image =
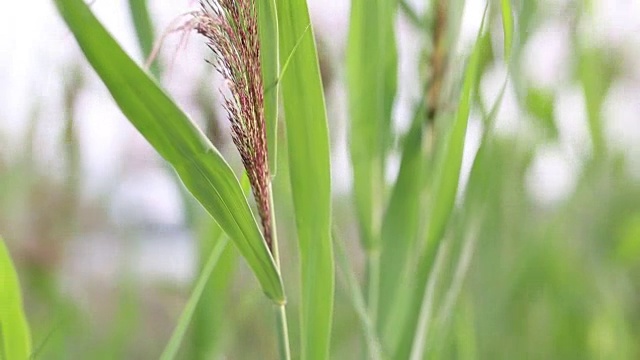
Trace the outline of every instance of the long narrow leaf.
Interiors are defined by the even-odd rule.
[[[128,0],[129,8],[136,33],[139,46],[145,59],[147,59],[152,53],[154,40],[153,25],[149,14],[147,0]],[[150,66],[150,71],[155,77],[159,77],[160,69],[157,61],[153,61]]]
[[[301,359],[328,359],[334,295],[334,268],[331,235],[331,212],[330,155],[328,128],[324,97],[313,31],[307,31],[310,21],[306,0],[277,0],[280,41],[281,62],[285,61],[286,55],[291,54],[301,36],[301,40],[281,80],[286,126],[291,184],[295,211],[298,239],[300,247],[302,280]]]
[[[334,239],[336,247],[336,258],[339,272],[344,280],[346,286],[355,311],[361,323],[364,334],[369,357],[372,360],[382,359],[382,349],[374,325],[369,316],[362,290],[359,285],[355,272],[350,264],[347,256],[347,252],[341,239],[336,239],[334,234]]]
[[[418,314],[422,313],[421,309],[425,294],[425,289],[432,267],[436,252],[443,237],[453,209],[457,192],[467,127],[475,81],[478,74],[480,53],[482,49],[481,43],[477,41],[466,68],[461,96],[452,127],[446,137],[437,162],[433,188],[433,197],[429,212],[430,216],[428,224],[424,248],[419,258],[415,281],[414,297],[410,306],[410,314],[405,325],[401,343],[396,350],[396,358],[407,358],[412,345],[411,341],[417,333],[424,333],[427,323],[418,323]]]
[[[172,165],[187,188],[202,205],[216,220],[234,242],[254,272],[267,296],[279,304],[285,301],[282,281],[240,185],[231,168],[215,147],[149,76],[145,74],[121,48],[94,16],[82,0],[55,0],[58,10],[71,30],[86,57],[106,85],[117,104],[128,119],[163,157]]]
[[[422,302],[418,320],[418,326],[414,338],[410,358],[412,360],[421,360],[424,356],[424,352],[426,347],[427,335],[429,329],[429,325],[432,316],[435,300],[435,294],[439,280],[440,282],[445,262],[448,256],[450,245],[450,241],[445,241],[439,246],[433,267],[427,282],[426,289]]]
[[[585,48],[580,50],[579,54],[578,75],[583,87],[583,91],[585,99],[589,129],[591,137],[594,156],[601,156],[607,149],[606,139],[604,131],[601,113],[603,104],[610,85],[613,78],[613,73],[606,61],[606,57],[601,50],[594,48]]]
[[[221,239],[212,250],[208,259],[198,278],[197,282],[181,315],[177,325],[160,359],[163,360],[169,360],[174,359],[179,349],[192,317],[195,311],[201,296],[210,277],[216,265],[228,242],[226,238]]]
[[[234,324],[229,322],[229,318],[226,313],[230,290],[233,283],[234,273],[237,256],[236,249],[230,246],[226,246],[219,258],[214,270],[215,276],[210,276],[195,310],[190,331],[190,359],[203,360],[215,358],[222,353],[224,343],[228,335],[234,333]],[[207,215],[202,215],[197,233],[199,254],[198,253],[200,271],[205,268],[209,257],[215,247],[222,241],[226,242],[224,234],[217,223]]]
[[[379,292],[378,327],[380,333],[384,334],[384,329],[388,329],[387,325],[388,317],[390,313],[398,295],[403,293],[398,289],[408,284],[401,280],[411,269],[412,250],[415,245],[420,222],[419,218],[421,199],[415,194],[419,194],[424,180],[416,174],[422,174],[427,160],[423,151],[424,119],[424,105],[415,113],[413,125],[406,137],[403,146],[401,162],[398,177],[392,191],[391,197],[384,216],[381,235],[381,266],[383,270],[380,275]],[[393,337],[384,335],[384,340],[388,341]]]
[[[354,0],[351,5],[350,26],[347,51],[347,81],[349,93],[350,133],[350,153],[353,170],[355,203],[361,230],[361,237],[366,248],[377,247],[384,208],[384,182],[385,158],[391,139],[391,112],[396,90],[397,64],[394,25],[396,0],[371,1],[365,0]]]
[[[433,205],[426,236],[426,243],[429,248],[442,237],[453,208],[458,187],[467,126],[475,80],[478,72],[480,46],[476,45],[467,66],[460,100],[452,128],[440,157],[433,190],[434,194]]]
[[[280,64],[279,51],[278,25],[275,0],[261,0],[257,1],[262,71],[264,92],[264,111],[266,123],[266,129],[268,149],[268,158],[271,175],[275,177],[277,170],[277,144],[278,107],[279,87],[274,85],[279,79]]]
[[[513,38],[513,15],[511,7],[511,0],[501,0],[501,8],[504,38],[504,49],[505,59],[508,64],[511,56]]]
[[[31,354],[31,337],[29,328],[23,308],[22,297],[19,284],[18,277],[8,251],[1,236],[0,238],[0,359],[6,360],[15,359],[28,359]]]
[[[397,1],[393,0],[370,1],[366,0],[353,0],[351,5],[350,24],[347,51],[347,79],[350,121],[349,138],[351,163],[353,171],[353,192],[355,199],[355,207],[359,225],[361,242],[367,251],[367,304],[370,317],[375,327],[378,328],[379,301],[391,293],[381,293],[380,282],[385,273],[381,268],[381,231],[386,203],[385,188],[385,176],[386,158],[392,137],[391,114],[396,91],[397,79],[397,58],[394,25]]]

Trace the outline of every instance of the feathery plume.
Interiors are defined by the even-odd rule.
[[[261,72],[260,49],[256,8],[253,0],[200,0],[201,9],[195,17],[193,26],[197,32],[207,38],[209,48],[217,55],[217,61],[214,65],[223,78],[230,91],[230,96],[224,96],[224,105],[231,123],[232,139],[238,150],[248,175],[261,220],[264,237],[268,247],[272,252],[272,237],[270,199],[270,177],[267,156],[267,149],[264,112],[263,83]]]

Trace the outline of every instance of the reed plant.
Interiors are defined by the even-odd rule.
[[[161,86],[162,65],[152,61],[148,70],[131,59],[82,0],[53,0],[87,60],[127,119],[175,172],[185,190],[186,203],[193,198],[207,213],[188,220],[199,240],[199,272],[169,339],[157,339],[159,358],[212,359],[232,355],[254,357],[286,359],[366,358],[371,359],[584,358],[602,356],[619,359],[634,358],[640,350],[633,340],[640,332],[627,318],[637,318],[632,278],[638,274],[639,191],[604,135],[602,113],[606,93],[616,74],[597,70],[609,64],[603,52],[578,43],[575,81],[585,99],[591,151],[576,189],[563,204],[552,210],[534,207],[524,191],[529,167],[542,145],[559,141],[554,92],[530,85],[522,76],[523,49],[541,6],[538,1],[488,0],[483,12],[475,14],[480,23],[469,48],[458,49],[464,1],[431,0],[421,13],[405,0],[351,0],[345,60],[346,112],[352,191],[346,198],[332,191],[330,127],[316,39],[306,0],[203,0],[172,30],[194,35],[211,50],[207,58],[223,80],[219,94],[206,94],[201,100],[210,111],[216,105],[225,108],[230,135],[241,163],[241,170],[234,168],[232,158],[178,106]],[[20,359],[34,353],[12,262],[0,241],[0,359]],[[406,129],[398,128],[399,76],[398,17],[418,35],[420,57],[411,60],[419,70]],[[498,135],[495,128],[505,94],[511,86],[532,125],[535,141]],[[140,48],[146,58],[155,58],[153,26],[145,0],[128,1]],[[248,266],[255,280],[235,299],[234,272],[236,260]],[[501,67],[498,94],[488,100],[481,90],[486,73]],[[471,126],[479,126],[477,151],[471,151],[466,181],[463,161],[470,148]],[[600,189],[610,200],[595,209],[592,189]],[[399,165],[394,177],[387,176],[394,160]],[[251,289],[258,289],[265,296],[253,301]],[[619,239],[614,245],[601,241],[608,237]],[[240,339],[241,330],[254,337]]]

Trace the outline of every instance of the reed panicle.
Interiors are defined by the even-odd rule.
[[[207,38],[209,48],[215,53],[217,60],[214,65],[218,72],[222,75],[231,95],[224,95],[224,105],[231,123],[232,139],[238,150],[249,178],[261,221],[265,240],[269,249],[273,252],[270,195],[270,177],[267,156],[267,146],[265,125],[263,83],[261,73],[260,50],[256,6],[253,0],[200,0],[201,9],[196,15],[194,29]]]

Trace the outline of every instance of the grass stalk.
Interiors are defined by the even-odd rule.
[[[276,325],[276,329],[278,336],[278,347],[281,360],[291,360],[289,337],[286,310],[286,303],[285,303],[275,305]],[[280,272],[281,268],[279,252],[275,212],[275,208],[273,198],[272,182],[269,182],[269,197],[271,214],[270,214],[272,234],[272,253],[277,270]]]
[[[179,318],[178,323],[172,334],[170,339],[160,358],[162,360],[171,360],[176,358],[179,349],[187,330],[202,294],[209,279],[224,249],[227,246],[228,240],[226,237],[215,245],[209,256],[207,261],[198,278],[195,286]]]
[[[439,248],[436,257],[434,267],[428,280],[424,296],[422,297],[423,301],[420,308],[419,316],[417,326],[412,344],[410,359],[415,360],[423,359],[427,347],[428,333],[431,322],[435,300],[435,293],[437,289],[449,250],[449,242],[445,241]]]
[[[373,327],[376,328],[377,324],[379,298],[380,280],[380,250],[377,248],[367,250],[366,262],[367,260],[367,276],[368,280],[367,293],[367,309],[369,317]]]
[[[276,313],[276,325],[278,336],[278,347],[281,360],[290,360],[291,358],[289,340],[287,320],[286,311],[286,304],[276,305],[275,311]]]
[[[334,233],[333,237],[336,249],[336,256],[338,267],[349,293],[350,299],[363,328],[368,355],[367,359],[378,360],[382,359],[382,351],[380,343],[374,327],[361,289],[354,271],[347,257],[347,252],[344,246],[342,239],[338,239]]]
[[[399,7],[403,14],[404,14],[411,24],[418,28],[424,28],[424,20],[406,0],[400,0],[398,3]]]

